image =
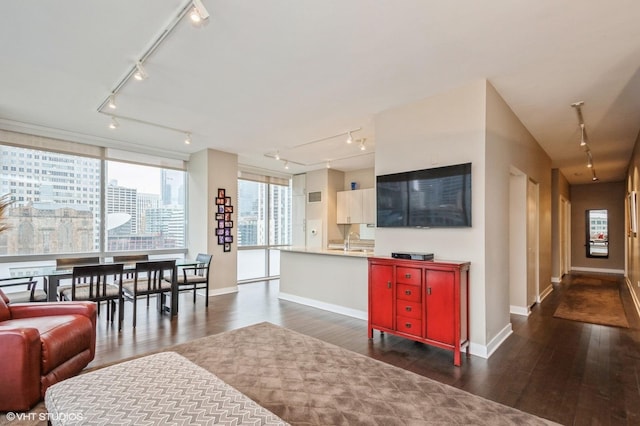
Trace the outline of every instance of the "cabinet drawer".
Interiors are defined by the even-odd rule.
[[[422,321],[419,319],[411,318],[403,316],[397,316],[397,325],[396,327],[397,331],[414,335],[418,336],[422,336]]]
[[[396,282],[401,283],[415,285],[421,285],[421,269],[416,268],[400,267],[396,267]]]
[[[396,289],[397,289],[396,298],[400,300],[406,301],[410,301],[420,303],[421,301],[421,288],[420,286],[401,284],[397,284]]]
[[[422,319],[422,303],[404,300],[397,299],[396,304],[396,308],[397,315],[413,318]]]

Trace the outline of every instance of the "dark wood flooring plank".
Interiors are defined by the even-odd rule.
[[[622,299],[632,328],[622,329],[553,318],[553,314],[572,279],[568,275],[541,304],[535,305],[530,316],[512,316],[513,333],[490,358],[463,357],[462,367],[453,367],[453,356],[451,352],[376,331],[372,340],[367,339],[367,322],[277,299],[278,281],[242,284],[238,293],[211,297],[209,308],[205,310],[203,296],[193,305],[190,293],[180,294],[180,314],[173,320],[156,312],[154,302],[147,311],[145,301],[138,301],[138,325],[135,331],[131,327],[131,303],[126,303],[124,331],[120,332],[101,318],[98,322],[97,354],[92,366],[113,362],[198,338],[265,321],[274,323],[487,398],[568,425],[597,425],[640,424],[640,324],[630,294],[619,277]]]

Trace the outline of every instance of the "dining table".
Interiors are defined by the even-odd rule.
[[[9,268],[9,278],[32,278],[39,277],[44,279],[45,286],[45,290],[47,294],[47,301],[53,302],[57,301],[57,291],[61,281],[67,279],[71,279],[73,272],[73,266],[66,266],[59,268],[54,265],[44,265],[40,266],[14,267]],[[169,306],[159,304],[159,309],[170,313],[172,317],[178,313],[178,290],[177,277],[178,269],[182,267],[195,266],[200,263],[192,259],[177,259],[172,282],[170,304]],[[130,273],[134,271],[136,265],[134,261],[130,263],[124,263],[124,271]],[[108,261],[98,263],[101,264],[113,264],[114,262]]]

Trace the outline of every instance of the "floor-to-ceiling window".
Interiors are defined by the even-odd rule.
[[[87,155],[0,144],[0,193],[12,201],[3,220],[10,228],[0,234],[0,258],[5,266],[10,262],[47,261],[66,254],[95,254],[106,257],[118,252],[142,251],[146,253],[163,255],[184,253],[186,249],[185,233],[186,178],[184,170],[156,166],[148,155],[136,159],[136,154],[119,152],[93,147],[91,155]],[[148,165],[133,164],[120,159],[126,157]]]
[[[279,276],[279,251],[276,247],[291,245],[291,190],[290,179],[252,174],[248,173],[242,173],[238,184],[238,281],[244,281],[257,280],[272,277]]]

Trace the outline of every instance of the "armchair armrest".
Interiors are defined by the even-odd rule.
[[[92,302],[77,302],[31,303],[20,303],[8,305],[13,319],[48,316],[63,315],[83,315],[95,322],[96,312],[96,304]]]
[[[0,325],[0,365],[6,366],[0,376],[0,399],[2,403],[0,409],[5,409],[9,407],[20,407],[25,410],[29,409],[32,401],[40,398],[40,373],[41,349],[40,334],[36,328],[16,328]]]

